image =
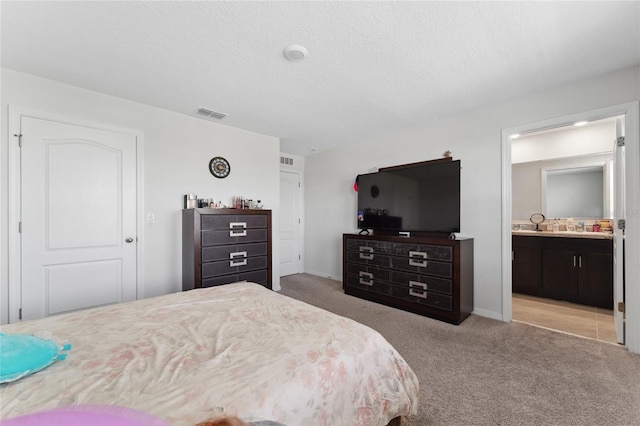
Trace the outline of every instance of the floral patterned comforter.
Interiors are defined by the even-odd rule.
[[[6,418],[60,406],[83,404],[111,404],[138,409],[159,417],[175,425],[191,425],[224,412],[248,419],[267,419],[293,426],[384,425],[396,416],[414,414],[417,410],[418,380],[406,362],[379,333],[361,324],[266,289],[256,284],[243,282],[216,287],[194,290],[3,326],[4,333],[50,332],[55,341],[74,345],[68,357],[31,376],[0,386],[0,418]]]

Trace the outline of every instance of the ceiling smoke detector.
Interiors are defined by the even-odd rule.
[[[308,52],[306,48],[300,45],[294,44],[286,47],[283,51],[284,57],[291,61],[299,61],[303,59],[307,56]]]

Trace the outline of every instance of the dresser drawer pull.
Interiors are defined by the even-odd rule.
[[[425,260],[418,260],[412,259],[410,258],[408,263],[412,266],[425,267],[427,267],[427,261]]]
[[[427,254],[426,252],[414,251],[409,251],[409,257],[412,258],[416,257],[420,257],[424,259],[427,259]]]
[[[234,260],[230,260],[229,265],[230,267],[241,266],[247,265],[247,259],[245,258],[240,261],[236,262]]]
[[[428,284],[419,282],[413,281],[409,281],[409,295],[415,296],[420,298],[427,299],[427,285]],[[415,289],[414,287],[419,287],[419,289]]]
[[[419,290],[423,292],[419,293],[415,290],[416,289],[410,288],[409,291],[409,295],[419,297],[425,299],[427,299],[427,295],[426,291],[422,290]]]
[[[359,257],[361,258],[359,259],[369,260],[373,260],[374,256],[373,254],[372,254],[374,250],[373,247],[359,246],[359,251],[362,252],[367,252],[371,254],[360,253]]]
[[[373,274],[371,273],[366,272],[362,271],[359,271],[359,278],[360,276],[359,283],[361,284],[369,286],[373,286]],[[368,280],[364,279],[365,277],[369,279]]]
[[[232,259],[235,257],[239,256],[245,258],[247,257],[247,251],[244,251],[240,252],[234,252],[229,254],[229,258]]]
[[[409,286],[412,287],[419,287],[423,289],[423,290],[427,290],[428,286],[426,283],[418,282],[410,280],[409,282]]]
[[[246,222],[233,222],[229,223],[229,225],[230,230],[231,228],[229,235],[232,237],[246,236],[247,235],[246,230]],[[235,232],[238,230],[235,228],[243,228],[239,232]]]

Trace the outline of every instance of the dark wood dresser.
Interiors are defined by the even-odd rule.
[[[347,294],[455,324],[461,323],[473,310],[473,239],[468,238],[452,240],[444,238],[343,234],[343,288]]]
[[[182,210],[182,270],[183,290],[227,284],[239,281],[251,281],[272,289],[272,243],[271,210],[224,209],[195,208]]]

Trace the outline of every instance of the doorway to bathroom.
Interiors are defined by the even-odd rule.
[[[627,211],[633,211],[638,203],[634,168],[638,162],[638,103],[632,103],[503,130],[503,308],[503,319],[527,322],[535,325],[582,336],[626,345],[633,352],[640,351],[640,343],[633,333],[640,328],[636,317],[638,305],[633,296],[638,290],[635,278],[638,273],[638,265],[624,264],[623,247],[626,243],[627,258],[638,251],[636,217],[627,218],[628,229],[625,242],[624,230],[617,230],[617,225]],[[547,180],[552,174],[569,175],[572,168],[593,174],[586,190],[600,194],[601,210],[591,214],[573,213],[574,224],[567,220],[569,213],[557,221],[559,228],[555,228],[553,223],[559,214],[547,195],[555,190],[544,185],[555,185],[555,179]],[[527,241],[553,241],[529,249],[547,268],[529,269],[524,275],[536,276],[537,271],[549,294],[526,294],[512,280],[518,272],[514,255],[520,247],[512,247],[512,239],[516,233],[533,237]],[[559,287],[566,282],[592,290],[594,282],[599,282],[608,275],[614,275],[614,285],[607,290],[611,301],[599,302],[593,298],[596,293],[579,292],[576,300],[564,296],[575,294]],[[598,249],[565,247],[561,245],[573,238],[582,240],[588,234],[599,238]],[[620,161],[617,136],[626,132],[629,140],[627,155],[632,154],[631,159]],[[603,265],[603,256],[599,253],[610,237],[608,270],[598,272],[593,265]],[[606,134],[605,127],[609,133],[600,145],[588,139],[585,134],[599,129]],[[517,132],[521,141],[539,139],[539,146],[531,144],[524,150],[518,148],[513,137]],[[527,179],[514,171],[517,163],[535,170]],[[568,144],[559,143],[563,133],[581,135]],[[569,268],[557,269],[558,265],[566,260],[572,268],[574,258],[576,263],[576,272],[567,272]],[[528,190],[519,188],[521,180],[530,191],[524,197],[527,204],[522,208],[518,200]],[[533,213],[542,213],[546,219],[540,223],[531,223],[530,217],[541,218]],[[544,231],[551,237],[554,229],[565,234],[553,236],[562,238],[543,238]],[[550,257],[546,249],[553,249],[562,256]],[[575,193],[580,193],[575,183],[570,183]],[[621,279],[626,271],[627,289]],[[622,167],[626,162],[629,169],[625,175]],[[629,205],[621,204],[625,193]],[[571,182],[578,176],[564,176]],[[517,157],[525,152],[530,158]],[[582,127],[573,125],[583,120]],[[590,334],[580,330],[591,328]],[[548,139],[546,146],[540,139]],[[571,236],[567,231],[567,224],[571,229]],[[576,323],[578,328],[571,328],[572,323]],[[577,284],[572,280],[584,280]],[[629,298],[625,301],[625,292]]]
[[[614,142],[617,137],[617,127],[624,127],[624,115],[588,121],[584,120],[567,125],[511,135],[512,229],[512,320],[616,344],[617,340],[613,307],[613,230],[615,187],[614,170]],[[580,274],[583,267],[588,269],[593,278]],[[569,238],[560,247],[558,238]]]

